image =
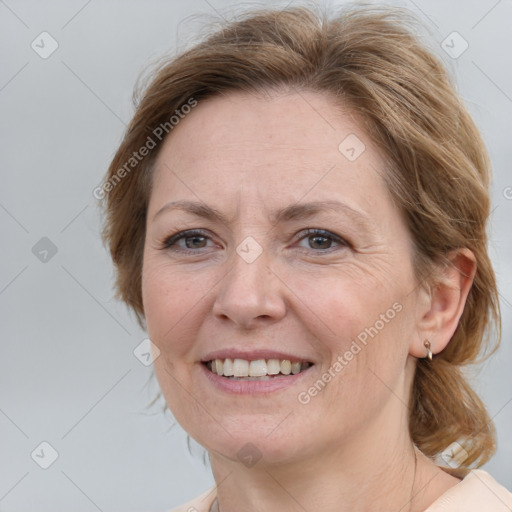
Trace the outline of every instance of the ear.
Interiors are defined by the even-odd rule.
[[[441,352],[447,346],[457,327],[465,306],[466,300],[472,285],[477,266],[475,256],[467,247],[451,251],[448,255],[450,263],[438,268],[433,282],[430,287],[422,287],[420,292],[417,325],[418,336],[411,342],[410,355],[420,358],[426,357],[427,351],[424,344],[425,340],[430,341],[432,354]]]

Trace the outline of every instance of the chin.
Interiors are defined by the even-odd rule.
[[[293,428],[293,435],[289,435],[292,431],[282,427],[275,428],[280,422],[272,422],[273,427],[269,428],[269,422],[263,421],[255,421],[254,416],[240,418],[236,423],[237,429],[227,432],[220,427],[210,429],[206,432],[195,432],[193,436],[196,441],[207,449],[213,459],[217,456],[250,467],[257,464],[259,468],[280,465],[300,460],[305,454],[305,448],[303,440],[308,437],[306,432],[302,433]]]

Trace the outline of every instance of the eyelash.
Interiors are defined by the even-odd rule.
[[[198,237],[202,237],[212,240],[204,230],[195,229],[179,232],[164,239],[161,245],[161,250],[170,250],[179,240],[189,238]],[[307,228],[301,232],[302,236],[296,241],[301,241],[309,237],[318,236],[330,240],[337,243],[343,247],[351,247],[350,243],[341,237],[328,231],[315,228]],[[191,249],[177,248],[179,249],[171,249],[187,254],[199,254],[201,248],[197,250]],[[326,249],[317,251],[309,249],[316,253],[323,254],[329,253],[337,249],[333,248]]]

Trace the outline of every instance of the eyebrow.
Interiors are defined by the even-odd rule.
[[[272,224],[284,223],[296,220],[304,220],[312,217],[318,214],[328,212],[343,212],[360,227],[364,229],[372,229],[373,223],[367,215],[340,201],[331,200],[329,201],[320,201],[305,203],[299,203],[291,205],[272,213],[270,217]],[[203,203],[190,201],[173,201],[166,204],[153,216],[153,220],[165,212],[176,210],[180,210],[204,219],[216,221],[227,225],[231,222],[223,213],[216,209]]]

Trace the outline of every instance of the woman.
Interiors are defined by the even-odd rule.
[[[329,19],[303,7],[250,13],[159,68],[142,97],[124,139],[110,167],[105,187],[106,221],[104,235],[117,268],[117,293],[135,311],[156,348],[155,370],[167,404],[182,427],[209,452],[216,487],[177,510],[230,512],[235,510],[380,511],[511,511],[512,495],[483,470],[469,470],[486,462],[496,449],[493,425],[482,403],[463,378],[459,367],[475,360],[487,343],[486,331],[500,320],[496,284],[486,248],[486,222],[489,212],[489,162],[479,134],[436,58],[418,43],[404,16],[388,9],[356,8]]]

